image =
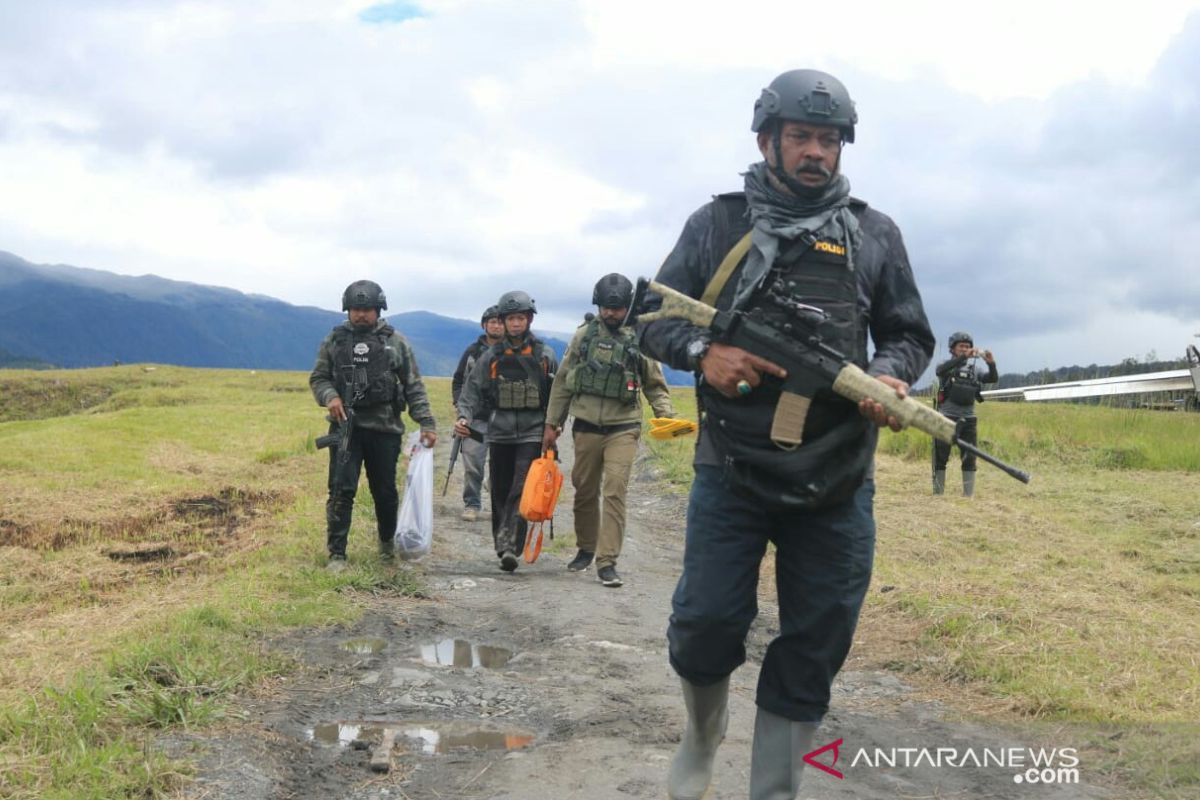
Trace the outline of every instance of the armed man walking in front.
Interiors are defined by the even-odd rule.
[[[471,435],[461,438],[460,453],[464,463],[463,497],[464,509],[460,518],[471,523],[479,518],[482,508],[482,481],[487,453],[486,439],[487,421],[490,411],[485,405],[476,411],[476,416],[469,424]],[[456,406],[464,384],[478,359],[492,347],[501,341],[504,335],[504,325],[499,315],[497,306],[492,305],[483,312],[480,323],[484,333],[463,352],[452,378],[452,401]]]
[[[541,455],[546,408],[551,384],[557,369],[557,358],[553,351],[529,330],[536,311],[535,301],[525,291],[515,290],[502,295],[496,306],[505,329],[505,337],[479,358],[463,386],[457,405],[456,435],[465,437],[470,435],[470,422],[486,409],[488,418],[487,437],[490,463],[491,523],[494,543],[501,570],[514,572],[525,543],[527,524],[518,512],[523,486],[531,463]]]
[[[972,446],[978,443],[977,426],[978,422],[974,409],[976,402],[982,402],[981,390],[984,384],[997,383],[999,377],[994,358],[990,350],[976,349],[970,334],[960,331],[952,334],[949,339],[950,358],[937,366],[936,373],[939,382],[938,409],[946,416],[958,423],[958,435]],[[933,494],[940,495],[944,493],[951,444],[934,439]],[[974,494],[976,470],[976,457],[974,453],[960,449],[963,490],[963,496],[970,497]],[[988,367],[987,374],[980,376],[976,366],[976,359],[982,356]]]
[[[698,800],[711,780],[714,757],[726,729],[729,676],[746,659],[744,640],[756,613],[758,571],[769,541],[774,543],[781,633],[767,647],[758,680],[749,794],[752,800],[794,799],[813,732],[828,710],[831,683],[847,656],[871,574],[875,536],[873,460],[878,425],[901,426],[875,399],[849,402],[825,385],[810,398],[780,391],[784,369],[763,357],[712,338],[709,330],[679,319],[661,317],[642,328],[643,351],[673,367],[697,372],[697,397],[703,413],[688,510],[683,570],[674,594],[668,632],[670,661],[681,680],[688,721],[668,778],[669,795],[676,800]],[[691,215],[656,281],[718,309],[744,312],[795,340],[797,348],[810,346],[800,332],[814,323],[818,340],[846,355],[902,398],[929,363],[935,344],[897,225],[888,217],[852,196],[840,162],[844,144],[854,142],[858,113],[841,81],[816,70],[793,70],[776,77],[755,102],[752,125],[763,158],[744,174],[744,192],[720,195]],[[874,341],[874,354],[867,354],[867,335]]]
[[[361,468],[365,464],[369,487],[374,502],[380,554],[391,557],[399,507],[396,471],[405,429],[401,416],[406,407],[411,418],[420,425],[422,443],[431,448],[437,440],[436,425],[413,351],[407,341],[379,314],[389,306],[382,288],[373,281],[359,279],[345,288],[341,308],[348,313],[348,320],[332,330],[321,343],[309,381],[316,402],[327,409],[332,432],[344,425],[353,425],[348,455],[331,446],[326,513],[329,570],[337,572],[345,568],[347,543]]]
[[[575,490],[574,515],[578,552],[567,568],[572,571],[585,571],[595,557],[598,578],[605,587],[620,587],[623,582],[615,567],[622,548],[626,514],[625,498],[642,425],[641,393],[645,395],[657,417],[675,417],[660,364],[641,355],[633,330],[622,327],[633,296],[633,285],[625,276],[614,273],[602,277],[593,290],[592,302],[598,306],[598,316],[580,327],[571,341],[552,386],[542,450],[552,449],[569,413],[573,417],[574,461],[571,478]]]

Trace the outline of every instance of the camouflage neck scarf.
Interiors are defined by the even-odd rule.
[[[753,227],[752,238],[753,246],[739,278],[733,306],[739,308],[764,281],[780,251],[780,241],[808,237],[829,240],[845,246],[850,269],[854,269],[854,253],[861,241],[861,231],[857,220],[849,209],[849,180],[839,171],[820,192],[812,197],[802,197],[775,189],[768,180],[768,167],[764,161],[752,165],[744,175],[744,185]]]

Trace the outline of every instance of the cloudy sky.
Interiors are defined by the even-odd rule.
[[[569,331],[587,308],[592,284],[604,272],[653,275],[689,214],[715,193],[741,187],[740,171],[759,157],[749,127],[753,102],[764,85],[785,68],[816,67],[840,76],[859,106],[858,138],[842,159],[855,193],[899,222],[941,347],[950,331],[965,327],[1009,372],[1157,355],[1178,358],[1200,329],[1200,0],[1158,0],[1136,6],[1066,1],[785,3],[747,0],[720,4],[642,0],[426,0],[374,3],[369,0],[0,0],[0,247],[35,263],[59,263],[224,286],[336,310],[346,282],[368,276],[385,285],[393,311],[419,309],[472,319],[504,290],[523,287],[536,297],[542,329]]]

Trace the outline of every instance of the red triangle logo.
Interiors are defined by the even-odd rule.
[[[839,739],[823,746],[806,754],[802,757],[804,762],[809,765],[830,774],[839,779],[844,779],[843,773],[833,768],[837,763],[839,755],[839,748],[843,743],[845,739],[839,738]],[[816,760],[816,757],[825,752],[832,750],[833,754],[832,765],[827,765]]]

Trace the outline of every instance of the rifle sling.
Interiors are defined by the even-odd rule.
[[[699,299],[708,306],[716,307],[716,302],[727,282],[751,247],[751,241],[752,231],[749,231],[728,251]]]

